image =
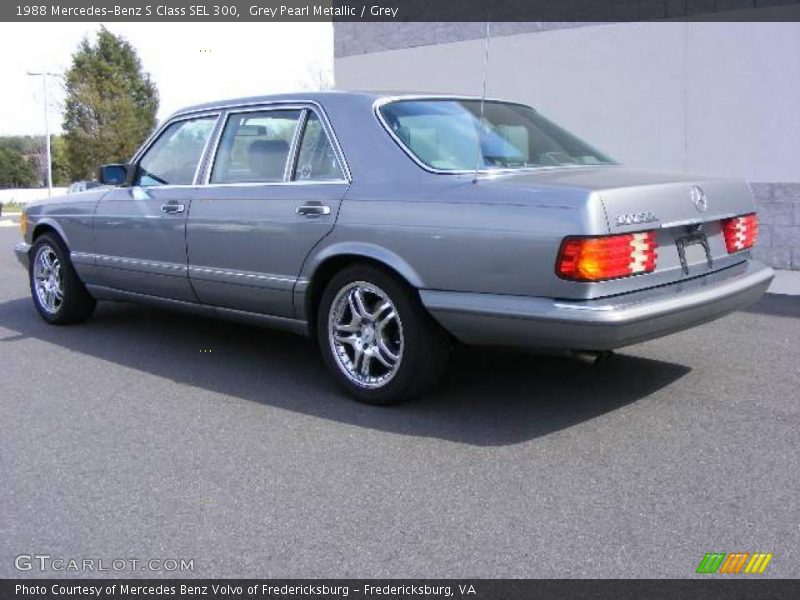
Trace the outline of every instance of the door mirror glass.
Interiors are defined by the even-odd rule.
[[[217,116],[210,116],[177,121],[168,126],[148,149],[138,163],[134,185],[145,187],[168,185],[190,185],[194,183],[194,179],[207,142],[215,125]]]
[[[108,164],[100,167],[98,171],[98,181],[102,184],[106,185],[117,186],[125,184],[127,180],[128,170],[128,166],[124,164]]]
[[[272,110],[232,114],[228,119],[222,135],[210,179],[210,183],[254,183],[283,181],[292,143],[301,115],[301,110]]]

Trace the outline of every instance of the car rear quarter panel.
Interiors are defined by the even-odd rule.
[[[413,285],[420,288],[498,294],[559,296],[570,284],[555,277],[554,268],[560,241],[566,235],[577,233],[607,233],[607,225],[601,202],[592,202],[587,191],[574,188],[553,188],[514,186],[501,190],[482,179],[474,184],[471,177],[423,176],[418,183],[403,182],[392,186],[376,183],[354,185],[341,207],[336,226],[317,248],[306,266],[306,276],[310,278],[318,265],[331,255],[348,253],[348,248],[358,250],[352,253],[369,255],[395,269]]]

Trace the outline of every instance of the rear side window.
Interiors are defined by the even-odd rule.
[[[238,183],[283,181],[292,143],[301,115],[301,110],[274,110],[269,111],[232,114],[228,119],[219,144],[210,179],[210,183]]]
[[[165,185],[191,185],[194,181],[194,177],[205,146],[217,120],[217,115],[194,119],[177,121],[168,126],[158,138],[148,149],[139,162],[134,186],[150,187]]]
[[[332,181],[343,180],[344,177],[333,147],[317,114],[311,111],[306,122],[295,168],[294,179],[302,181]]]
[[[390,130],[407,151],[425,165],[441,171],[468,171],[477,168],[482,170],[599,165],[615,164],[611,159],[526,106],[510,103],[486,101],[482,110],[480,100],[423,99],[393,101],[381,107],[380,113]]]

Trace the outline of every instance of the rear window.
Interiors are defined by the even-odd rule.
[[[485,102],[481,118],[481,102],[477,100],[425,99],[393,101],[382,106],[380,112],[386,124],[407,151],[428,167],[445,171],[489,170],[557,166],[611,165],[616,164],[613,160],[540,115],[531,108],[523,105],[492,101]]]

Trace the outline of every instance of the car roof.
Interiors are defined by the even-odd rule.
[[[399,91],[381,91],[369,90],[361,91],[327,90],[325,91],[306,91],[268,95],[234,98],[199,104],[180,109],[173,116],[216,109],[274,102],[315,102],[324,105],[327,100],[335,99],[340,100],[347,97],[372,102],[379,100],[391,98],[393,99],[406,97],[421,98],[454,98],[479,100],[480,96],[423,92]],[[497,99],[491,98],[486,100],[498,101]]]

